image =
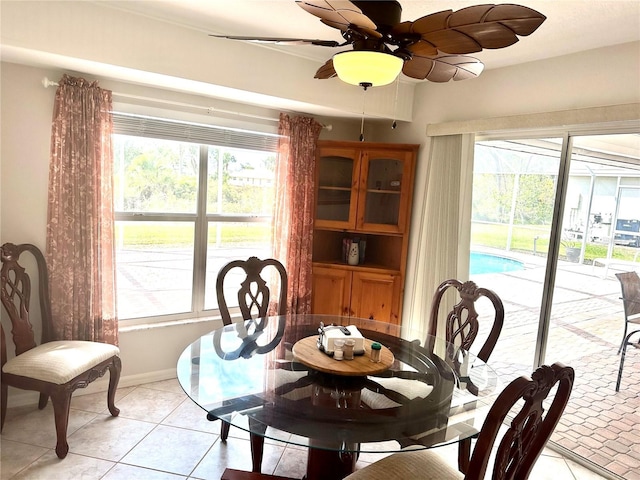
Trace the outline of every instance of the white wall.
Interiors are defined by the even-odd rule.
[[[427,125],[432,124],[561,111],[593,107],[640,103],[640,41],[509,67],[485,71],[477,79],[439,84],[427,82],[419,84],[415,89],[413,122],[401,122],[398,128],[392,131],[384,125],[373,133],[388,141],[413,143],[424,140]]]
[[[413,222],[419,214],[428,172],[428,150],[427,125],[431,123],[553,111],[617,104],[640,103],[640,43],[616,46],[564,57],[486,72],[478,79],[458,83],[438,84],[422,83],[416,89],[413,122],[401,122],[396,130],[391,130],[389,121],[375,126],[368,121],[367,140],[413,143],[421,144],[416,184]],[[1,66],[0,90],[1,110],[0,242],[30,242],[44,248],[45,239],[49,141],[54,90],[43,88],[40,82],[44,75],[55,81],[60,78],[63,70],[29,67],[4,62]],[[213,326],[203,323],[128,332],[120,335],[123,364],[123,382],[169,375],[173,371],[178,354],[185,346]],[[104,87],[119,91],[135,91],[149,97],[159,97],[206,105],[209,99],[104,79]],[[325,118],[319,120],[333,124],[333,131],[323,131],[322,138],[356,139],[360,123]],[[265,115],[274,113],[264,109]]]

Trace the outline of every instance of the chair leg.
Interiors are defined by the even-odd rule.
[[[467,438],[459,442],[458,459],[458,468],[461,473],[466,474],[469,466],[471,451],[471,438]]]
[[[45,408],[48,402],[48,400],[49,396],[46,394],[41,392],[39,397],[38,408],[41,410]]]
[[[266,430],[266,425],[263,423],[255,421],[252,417],[249,417],[249,425],[251,433],[250,434],[250,440],[252,463],[252,472],[261,473],[261,466],[263,458],[264,442],[264,433]],[[252,433],[257,432],[259,433]]]
[[[640,330],[636,330],[638,331],[633,331],[627,335],[623,338],[623,342],[621,355],[619,368],[615,391],[618,392],[620,387],[623,369],[626,353],[626,349],[627,345],[631,344],[630,340],[633,335],[640,332]]]
[[[4,424],[6,416],[8,396],[8,386],[6,383],[2,382],[0,386],[0,403],[1,401],[0,410],[0,431],[2,431]]]
[[[622,350],[627,335],[627,331],[628,325],[626,321],[625,320],[624,330],[622,340],[619,348],[617,353],[620,354]]]
[[[252,462],[252,471],[260,473],[263,456],[264,442],[264,437],[256,434],[251,433],[250,435],[250,439]]]
[[[622,354],[621,352],[620,362],[617,380],[615,391],[618,392],[620,387],[622,374],[624,363],[626,351],[626,343],[622,348]]]
[[[109,366],[110,374],[110,378],[108,390],[107,400],[108,408],[111,414],[111,415],[115,417],[119,415],[120,411],[115,405],[115,396],[121,372],[121,361],[119,356],[113,357],[111,365]]]
[[[226,441],[228,437],[230,428],[230,424],[229,423],[225,421],[221,421],[221,439],[222,441]]]
[[[60,390],[52,394],[51,397],[54,411],[54,415],[57,439],[57,443],[55,449],[57,456],[61,459],[65,458],[68,452],[69,448],[66,437],[71,399],[71,392],[66,392],[61,388]]]

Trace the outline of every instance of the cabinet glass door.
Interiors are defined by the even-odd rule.
[[[404,183],[407,179],[405,173],[408,167],[408,161],[403,158],[388,158],[390,156],[370,154],[368,159],[365,163],[366,175],[365,185],[364,208],[363,213],[360,214],[362,223],[370,228],[375,224],[377,229],[384,231],[396,231],[400,229],[405,221],[403,201],[406,190]]]
[[[316,225],[324,224],[329,226],[333,224],[346,227],[353,225],[355,221],[356,200],[353,187],[356,169],[357,159],[357,153],[349,154],[349,152],[333,154],[329,153],[319,158],[318,173],[318,181],[316,219]]]

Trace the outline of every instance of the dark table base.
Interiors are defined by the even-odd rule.
[[[342,452],[331,450],[326,450],[315,448],[309,448],[308,453],[307,473],[303,480],[341,480],[354,471],[357,457],[355,452]],[[220,480],[296,480],[286,477],[264,474],[257,471],[249,472],[226,468]],[[258,453],[259,463],[262,460],[262,449],[259,447],[258,451],[254,450],[252,452],[254,456],[254,469],[259,468],[259,464],[256,467],[256,453]],[[257,446],[262,447],[259,441]],[[264,440],[260,436],[259,440]]]
[[[232,469],[227,468],[223,473],[221,480],[295,480],[288,477],[277,476],[264,474],[255,472],[251,472],[243,471]]]
[[[304,480],[340,480],[354,471],[357,457],[355,452],[342,452],[331,450],[324,450],[310,447],[308,455],[307,474]]]

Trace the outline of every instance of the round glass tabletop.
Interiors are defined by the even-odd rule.
[[[479,431],[489,407],[499,392],[499,381],[493,369],[473,355],[435,338],[411,332],[400,335],[399,329],[388,324],[364,319],[322,315],[292,315],[270,317],[228,325],[201,337],[186,348],[177,362],[178,381],[189,397],[206,411],[210,420],[220,419],[256,435],[302,446],[334,451],[391,452],[407,447],[426,448],[459,441],[474,435]],[[365,340],[377,342],[391,351],[394,360],[389,367],[378,373],[365,375],[341,375],[315,369],[297,360],[291,349],[299,340],[311,337],[319,338],[319,325],[354,325]],[[339,367],[340,361],[327,356],[329,360]],[[370,355],[365,348],[363,355]]]

